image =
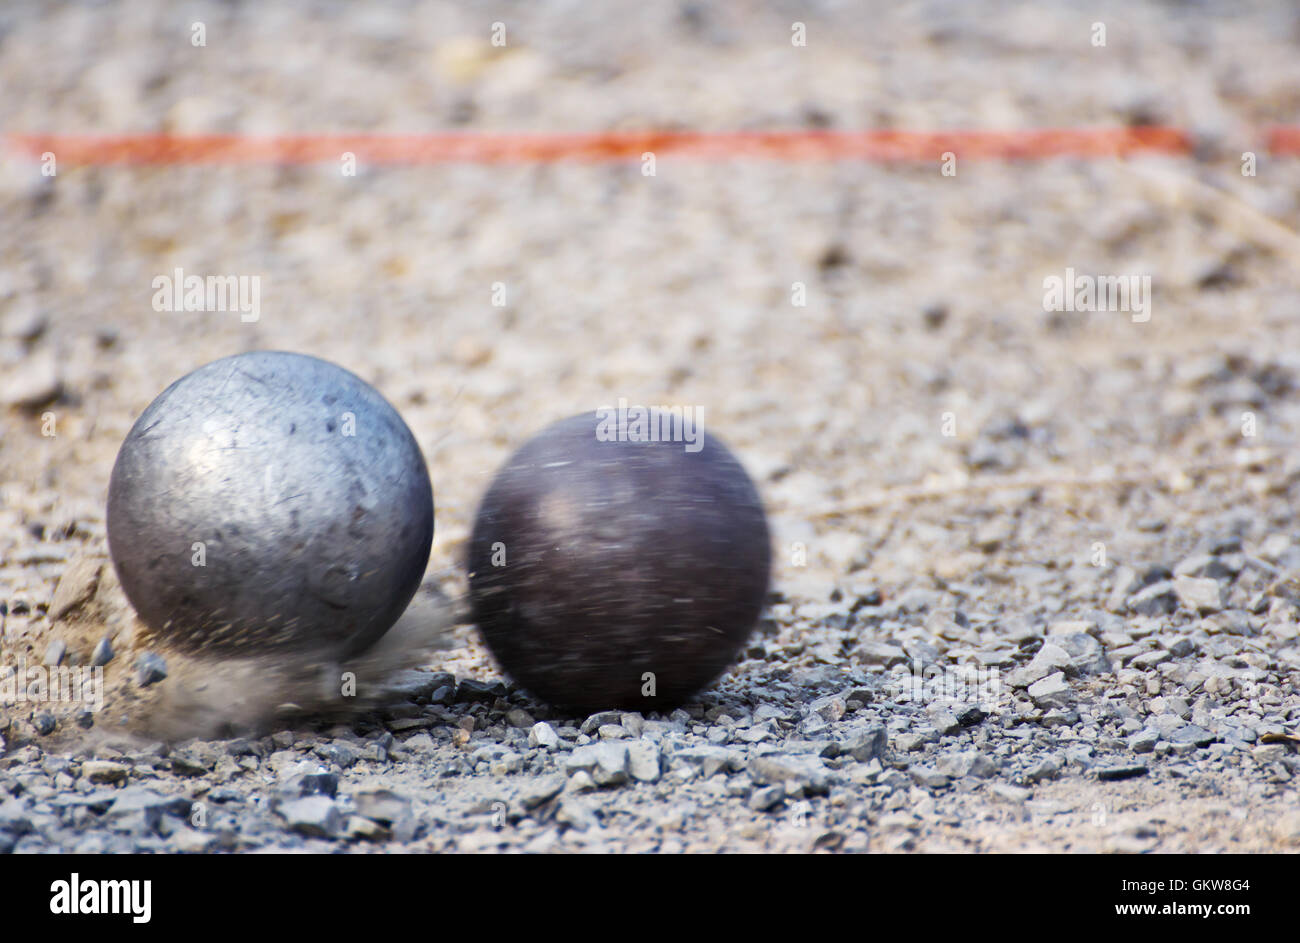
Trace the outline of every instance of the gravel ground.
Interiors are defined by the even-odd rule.
[[[352,178],[331,167],[74,168],[47,179],[12,154],[0,169],[0,666],[106,662],[103,711],[62,703],[0,705],[0,851],[1275,851],[1300,849],[1294,785],[1300,773],[1300,547],[1293,508],[1300,491],[1299,162],[1261,158],[1257,177],[1238,172],[1262,125],[1294,119],[1300,102],[1300,15],[1273,4],[914,4],[597,4],[554,2],[476,9],[432,2],[381,8],[345,5],[10,4],[0,16],[0,126],[8,130],[242,132],[603,129],[625,127],[1030,127],[1165,122],[1197,131],[1198,158],[960,164],[956,177],[922,165],[660,161],[654,178],[622,165],[364,167]],[[437,498],[437,536],[414,621],[456,622],[465,586],[459,567],[477,498],[506,454],[550,420],[613,402],[695,404],[753,473],[770,511],[777,560],[770,606],[739,663],[695,702],[669,715],[559,716],[504,680],[469,625],[454,625],[390,705],[343,718],[281,720],[242,736],[158,741],[143,733],[181,686],[235,679],[232,700],[252,699],[258,665],[185,664],[136,624],[105,561],[104,498],[114,453],[137,414],[174,378],[218,356],[259,348],[294,349],[338,361],[377,386],[405,416],[428,458]],[[261,317],[153,311],[151,279],[174,270],[261,277]],[[1152,314],[1043,312],[1043,278],[1066,271],[1152,276]],[[507,49],[487,45],[493,19],[507,23]],[[789,45],[792,21],[808,23],[808,47]],[[207,47],[189,45],[191,21],[207,23]],[[1109,27],[1104,50],[1088,42],[1095,21]]]

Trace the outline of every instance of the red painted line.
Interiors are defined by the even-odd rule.
[[[1267,149],[1270,153],[1276,156],[1300,156],[1300,126],[1278,126],[1269,128],[1266,135]]]
[[[753,132],[629,131],[565,134],[438,133],[417,135],[308,135],[276,136],[131,134],[107,136],[48,134],[11,134],[0,138],[9,147],[34,157],[49,151],[62,163],[81,165],[258,164],[302,164],[336,162],[348,151],[363,165],[404,165],[438,163],[517,163],[635,161],[648,152],[705,160],[763,159],[785,161],[940,161],[948,151],[960,159],[1033,160],[1058,157],[1107,158],[1142,152],[1189,154],[1192,136],[1179,128],[1124,127],[1004,131],[964,130],[929,132],[893,131],[757,131]],[[1295,148],[1300,129],[1276,128],[1270,140]]]

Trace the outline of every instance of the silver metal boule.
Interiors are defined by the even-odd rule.
[[[236,355],[207,364],[170,385],[139,417],[120,449],[111,475],[107,515],[108,546],[124,591],[144,622],[169,643],[189,652],[230,654],[313,646],[346,654],[362,651],[392,627],[416,592],[426,567],[433,533],[433,494],[419,444],[394,408],[373,388],[348,371],[323,360],[295,353],[263,351]]]

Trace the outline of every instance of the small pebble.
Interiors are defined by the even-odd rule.
[[[92,652],[91,663],[92,667],[101,667],[110,663],[115,655],[110,638],[106,636],[99,641]]]

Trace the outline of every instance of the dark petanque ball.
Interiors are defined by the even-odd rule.
[[[483,637],[503,669],[534,694],[557,706],[585,712],[616,708],[646,712],[672,709],[712,681],[732,662],[754,626],[765,600],[770,570],[769,532],[760,498],[745,470],[715,436],[704,434],[701,448],[660,435],[653,441],[630,413],[587,413],[553,424],[519,449],[499,471],[482,500],[470,539],[469,584],[474,616]],[[673,412],[652,412],[655,429]]]
[[[417,590],[427,563],[433,532],[433,495],[425,463],[413,435],[395,410],[377,391],[348,371],[315,357],[283,352],[252,352],[214,361],[181,378],[160,394],[133,425],[116,458],[109,489],[107,527],[110,552],[124,591],[144,622],[169,643],[192,653],[237,654],[306,647],[344,655],[362,651],[393,626]]]

